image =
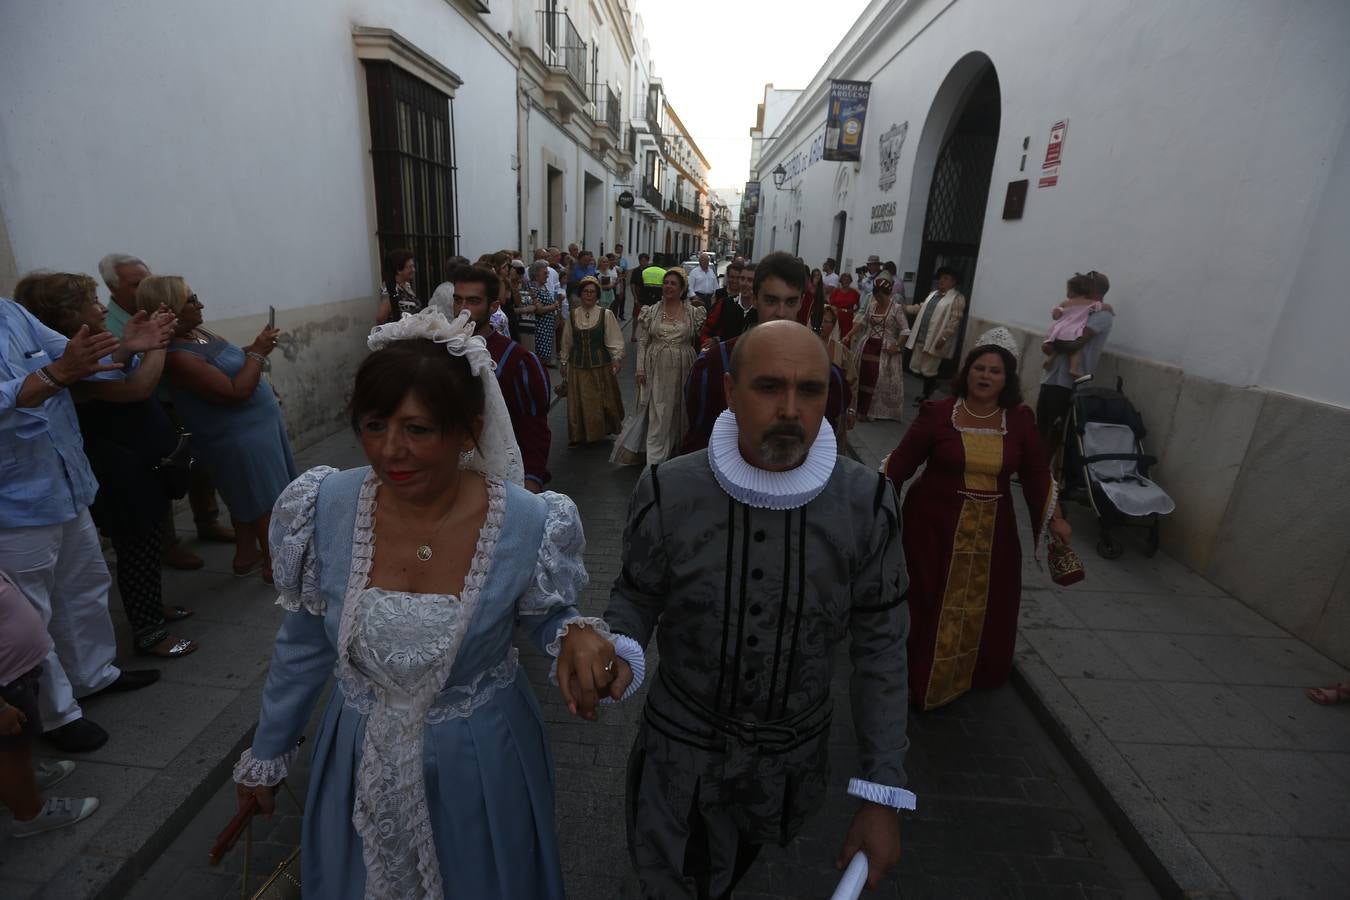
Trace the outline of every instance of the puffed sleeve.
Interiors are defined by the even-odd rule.
[[[269,528],[269,534],[274,582],[279,594],[277,603],[292,612],[303,610],[320,617],[324,614],[326,605],[318,589],[316,559],[313,548],[315,517],[320,486],[323,480],[338,469],[320,465],[307,471],[285,488],[275,503]]]
[[[572,626],[589,627],[615,644],[616,652],[629,663],[635,679],[624,694],[629,697],[640,686],[644,672],[640,650],[634,655],[633,648],[619,646],[603,618],[583,616],[578,612],[577,603],[588,582],[583,556],[585,545],[584,531],[577,508],[568,496],[546,491],[540,495],[547,505],[544,533],[536,561],[534,574],[526,591],[516,603],[520,623],[534,643],[553,658],[549,679],[556,683],[557,658],[561,650],[562,640]]]
[[[276,637],[253,744],[242,755],[232,771],[235,782],[250,786],[275,785],[285,778],[296,756],[298,741],[332,671],[337,656],[324,627],[326,606],[318,587],[317,560],[314,547],[314,527],[319,488],[324,478],[337,470],[331,467],[317,467],[302,474],[283,491],[274,507],[269,533],[275,585],[279,593],[277,603],[289,611]]]

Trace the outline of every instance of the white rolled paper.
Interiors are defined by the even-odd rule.
[[[865,886],[868,874],[868,861],[864,853],[860,850],[853,856],[830,900],[857,900]]]

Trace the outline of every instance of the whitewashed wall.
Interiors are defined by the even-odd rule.
[[[766,174],[756,253],[763,253],[775,225],[778,249],[789,249],[793,221],[803,220],[802,255],[816,264],[828,254],[832,216],[842,208],[850,214],[846,255],[858,262],[874,251],[912,271],[917,264],[929,172],[956,96],[939,96],[949,71],[976,47],[994,63],[1002,93],[1002,123],[974,295],[977,312],[985,318],[1042,328],[1068,274],[1093,267],[1110,273],[1120,310],[1112,346],[1227,384],[1258,384],[1267,372],[1290,390],[1350,406],[1350,379],[1331,384],[1310,357],[1292,347],[1315,321],[1326,330],[1350,331],[1350,307],[1330,292],[1318,266],[1347,242],[1345,205],[1321,204],[1322,193],[1343,183],[1345,163],[1336,161],[1349,114],[1350,59],[1342,51],[1350,35],[1350,6],[1338,0],[1233,6],[1221,1],[1080,4],[1066,0],[1011,6],[963,0],[954,4],[910,3],[908,12],[880,29],[888,37],[869,52],[850,55],[835,76],[873,80],[861,167],[817,161],[778,192]],[[825,123],[824,93],[809,90],[765,152],[760,173],[808,148]],[[895,188],[880,192],[878,138],[891,124],[907,121],[909,128]],[[1070,119],[1059,186],[1039,190],[1034,186],[1052,122]],[[1023,220],[1000,220],[1005,184],[1023,176],[1033,180]],[[871,205],[889,201],[898,207],[893,233],[868,235]],[[1026,174],[1018,172],[1023,137],[1030,137]],[[1290,291],[1301,265],[1311,290]]]

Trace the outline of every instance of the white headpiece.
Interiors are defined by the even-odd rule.
[[[480,379],[484,392],[484,427],[478,441],[478,450],[460,467],[521,485],[524,477],[521,455],[495,373],[495,365],[483,337],[477,336],[468,312],[464,311],[451,322],[439,309],[429,308],[415,314],[406,314],[396,321],[374,327],[368,338],[368,348],[375,352],[398,340],[425,339],[444,345],[451,355],[464,357],[474,375]]]
[[[1015,361],[1020,362],[1020,348],[1011,332],[1006,327],[998,326],[987,331],[978,338],[974,344],[974,348],[989,347],[998,347],[1010,353]]]

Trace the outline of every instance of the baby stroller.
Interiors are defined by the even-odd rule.
[[[1082,385],[1075,389],[1064,445],[1063,483],[1065,496],[1086,503],[1098,517],[1100,528],[1097,551],[1104,559],[1116,559],[1123,553],[1123,547],[1112,534],[1112,529],[1121,526],[1147,529],[1145,554],[1151,558],[1159,548],[1159,517],[1175,510],[1175,503],[1164,490],[1148,478],[1148,470],[1158,459],[1144,452],[1142,440],[1147,434],[1141,415],[1122,391],[1123,381],[1117,377],[1116,390]]]

